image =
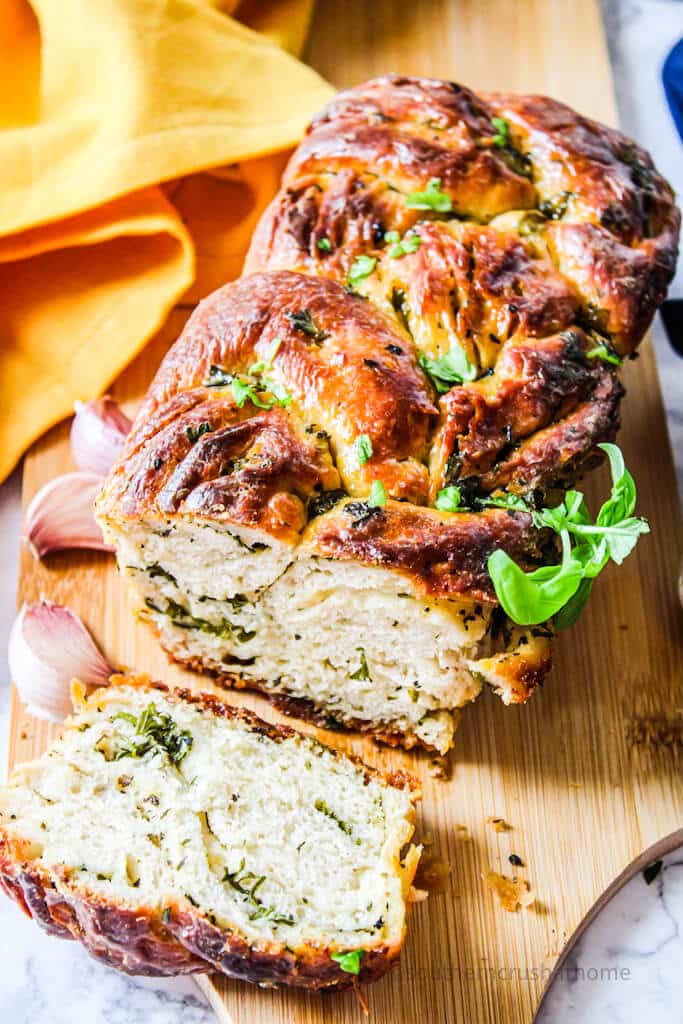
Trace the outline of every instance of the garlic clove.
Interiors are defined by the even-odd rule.
[[[106,685],[113,670],[103,656],[80,618],[68,608],[43,599],[39,604],[23,605],[11,629],[8,651],[8,658],[12,678],[22,699],[34,716],[60,722],[71,712],[70,685],[75,676],[90,686]]]
[[[26,513],[22,537],[36,557],[40,558],[52,551],[76,548],[110,551],[115,550],[104,542],[100,528],[94,518],[93,503],[103,484],[103,477],[92,473],[69,473],[55,478],[39,490],[30,503]]]
[[[72,456],[76,465],[81,471],[106,475],[115,461],[131,428],[132,422],[109,395],[83,403],[75,402],[75,416],[71,427],[70,440]]]

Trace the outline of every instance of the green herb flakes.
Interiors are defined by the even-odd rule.
[[[460,488],[454,485],[439,490],[435,503],[435,506],[438,510],[450,512],[462,511],[461,504],[462,498]]]
[[[332,249],[332,245],[330,241],[327,237],[321,237],[317,243],[317,247],[319,251],[324,252],[330,252]]]
[[[135,728],[132,736],[122,735],[118,730],[112,740],[109,756],[105,756],[107,760],[119,760],[125,757],[140,758],[149,753],[164,753],[173,764],[177,765],[187,756],[193,745],[193,736],[188,730],[180,730],[171,716],[158,711],[155,704],[151,702],[137,718],[129,713],[121,712],[113,716],[112,722],[124,721]]]
[[[467,382],[476,379],[478,370],[470,361],[464,349],[460,345],[455,345],[443,356],[434,360],[421,351],[418,358],[419,364],[431,380],[437,392],[444,393],[448,391],[453,384]]]
[[[315,810],[334,821],[341,831],[348,835],[352,835],[352,830],[351,826],[332,811],[324,800],[319,799],[314,802]]]
[[[351,679],[362,681],[372,681],[366,656],[365,651],[362,647],[357,647],[356,649],[360,656],[360,664],[358,669],[349,675]]]
[[[610,348],[606,344],[601,342],[585,353],[587,359],[598,359],[606,363],[612,364],[616,366],[620,366],[622,362],[621,358]]]
[[[356,439],[355,444],[355,448],[359,463],[362,466],[373,456],[373,447],[370,437],[366,434],[361,434]]]
[[[450,213],[453,209],[451,197],[441,191],[441,178],[431,178],[424,191],[417,191],[408,194],[405,199],[406,206],[411,209],[430,210],[441,213]]]
[[[421,244],[421,239],[419,234],[414,231],[407,232],[401,240],[399,233],[395,231],[385,232],[384,241],[391,245],[388,251],[389,258],[397,259],[417,251]]]
[[[329,333],[321,329],[316,325],[309,308],[304,308],[302,311],[286,313],[286,317],[294,329],[319,343],[329,337]]]
[[[496,134],[492,137],[493,144],[499,147],[507,147],[510,143],[510,130],[508,122],[505,119],[497,117],[493,117],[491,120],[492,125],[496,130]]]
[[[377,264],[377,257],[362,255],[355,259],[349,271],[348,278],[348,284],[353,290],[366,278],[373,273]]]
[[[357,975],[360,973],[360,968],[361,960],[365,953],[361,948],[343,953],[331,953],[331,959],[338,963],[342,971],[350,974]]]
[[[197,427],[191,426],[187,426],[186,431],[187,437],[191,444],[195,444],[204,434],[211,432],[212,428],[208,421],[203,421]]]
[[[386,489],[380,480],[373,480],[367,503],[371,508],[377,508],[385,506],[387,501]]]

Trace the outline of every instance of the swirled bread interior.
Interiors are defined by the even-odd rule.
[[[187,699],[163,689],[127,685],[123,683],[93,696],[68,724],[63,736],[40,760],[16,769],[1,796],[4,847],[20,844],[26,864],[47,873],[65,893],[144,913],[159,922],[182,906],[219,931],[237,934],[248,946],[305,951],[376,950],[400,946],[404,928],[404,895],[417,855],[410,851],[404,867],[399,857],[413,830],[415,794],[308,738],[210,703]]]

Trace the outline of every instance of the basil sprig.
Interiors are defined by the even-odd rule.
[[[509,618],[521,625],[537,624],[552,619],[556,629],[563,629],[575,622],[588,599],[594,580],[610,559],[619,565],[632,552],[640,535],[649,533],[649,526],[645,519],[633,516],[636,502],[635,482],[625,466],[622,454],[617,446],[605,443],[598,446],[607,453],[610,464],[612,487],[610,496],[600,509],[596,519],[592,522],[582,493],[574,490],[567,491],[562,502],[556,507],[539,510],[528,509],[537,528],[547,527],[559,534],[562,548],[562,558],[559,564],[542,567],[526,574],[503,550],[494,551],[488,558],[487,566],[499,601]]]

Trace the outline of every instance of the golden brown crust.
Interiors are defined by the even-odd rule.
[[[481,226],[510,211],[529,213],[516,219],[518,229],[555,265],[557,279],[579,307],[581,322],[606,332],[621,355],[629,353],[640,342],[675,270],[680,218],[670,186],[656,170],[648,154],[620,132],[593,121],[544,96],[478,95],[451,83],[389,75],[339,94],[312,123],[307,136],[290,161],[282,190],[266,212],[254,236],[246,264],[247,269],[286,267],[345,279],[354,257],[363,252],[383,258],[386,231],[431,230],[430,221],[458,216]],[[424,189],[433,177],[452,202],[452,211],[444,213],[406,208],[405,195]],[[475,263],[489,261],[487,232],[465,225],[472,233],[471,250]],[[447,278],[459,264],[456,250],[444,254]],[[509,127],[503,136],[493,118],[504,120]],[[448,313],[449,301],[440,305]]]
[[[28,859],[16,841],[0,832],[0,887],[38,924],[51,935],[79,940],[92,956],[108,965],[131,975],[166,976],[217,971],[241,980],[259,984],[281,984],[313,990],[348,987],[354,981],[331,957],[329,948],[303,947],[294,952],[281,945],[252,946],[238,934],[220,929],[187,902],[170,904],[161,915],[146,906],[124,907],[71,881],[65,868],[49,872]],[[381,978],[398,958],[399,948],[382,946],[368,950],[361,960],[359,981],[368,982]]]
[[[496,598],[486,566],[487,557],[495,550],[501,548],[521,564],[528,564],[530,556],[538,554],[529,514],[490,509],[483,512],[453,514],[391,501],[384,508],[374,508],[363,502],[345,501],[311,523],[304,538],[305,548],[313,554],[341,560],[351,559],[399,571],[410,577],[418,590],[436,597],[464,595],[476,601],[496,602]]]
[[[254,947],[239,933],[219,928],[186,899],[169,903],[161,912],[145,905],[125,907],[79,883],[77,873],[61,865],[49,870],[31,858],[30,844],[14,835],[9,828],[0,828],[0,887],[49,934],[79,940],[95,958],[129,974],[165,976],[216,971],[253,983],[282,984],[313,990],[348,987],[354,980],[331,957],[332,948],[305,944],[293,950],[277,942],[263,942]],[[298,737],[308,743],[318,744],[287,726],[267,723],[249,710],[228,705],[214,695],[165,686],[142,675],[112,675],[108,688],[98,690],[84,703],[82,686],[75,690],[76,705],[93,702],[97,707],[115,699],[117,687],[135,686],[162,694],[167,700],[190,703],[204,713],[243,721],[248,727],[276,741]],[[421,796],[418,781],[407,772],[384,772],[366,765],[360,758],[328,748],[335,757],[349,760],[362,771],[366,780],[376,779],[389,786],[408,790],[415,801]],[[397,961],[401,943],[367,949],[361,961],[359,980],[365,982],[378,979]]]
[[[612,372],[599,360],[586,357],[593,344],[579,328],[541,339],[531,339],[504,346],[492,375],[451,390],[441,399],[442,417],[432,450],[432,484],[434,497],[439,489],[457,481],[487,492],[507,487],[522,492],[550,485],[577,474],[583,468],[577,460],[592,457],[598,443],[612,440],[618,426],[618,408],[623,389]]]

